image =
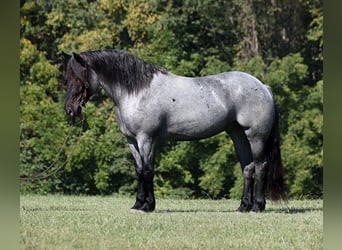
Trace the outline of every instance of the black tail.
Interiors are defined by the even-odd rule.
[[[283,200],[287,200],[287,195],[285,190],[284,181],[284,176],[280,148],[280,140],[279,121],[278,112],[275,104],[275,118],[273,127],[270,135],[267,142],[267,148],[268,174],[268,178],[267,182],[269,198],[274,201],[282,199]]]

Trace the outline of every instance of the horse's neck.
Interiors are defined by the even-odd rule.
[[[100,85],[114,102],[115,106],[120,106],[120,105],[122,102],[123,95],[124,96],[128,94],[121,88],[119,84],[111,83],[113,82],[100,81]]]

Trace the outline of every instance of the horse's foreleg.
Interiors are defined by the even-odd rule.
[[[143,205],[140,209],[141,210],[147,212],[151,212],[155,210],[155,203],[154,190],[153,183],[154,173],[153,166],[152,168],[146,169],[143,174],[145,191],[145,201]]]
[[[143,203],[138,209],[139,210],[147,212],[152,212],[155,208],[155,202],[153,182],[154,174],[154,162],[155,142],[152,138],[146,137],[140,137],[138,140],[138,146],[141,159],[142,166],[141,170],[138,174],[139,178],[139,182],[141,187],[140,192],[142,197],[144,198]],[[138,195],[139,197],[139,185],[138,187]],[[138,201],[141,202],[141,199]]]
[[[139,151],[137,143],[135,140],[129,138],[128,141],[129,146],[132,154],[135,160],[135,168],[137,180],[137,192],[136,201],[132,208],[130,209],[134,210],[138,210],[143,206],[145,199],[145,193],[144,182],[142,174],[143,165],[141,157]]]

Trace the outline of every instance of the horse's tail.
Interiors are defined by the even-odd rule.
[[[282,162],[280,148],[280,140],[279,121],[279,117],[277,109],[274,102],[275,113],[275,117],[273,127],[269,136],[266,147],[267,153],[268,170],[267,185],[269,197],[272,200],[276,201],[281,199],[283,200],[287,200],[287,195],[285,190],[284,181],[283,167]]]

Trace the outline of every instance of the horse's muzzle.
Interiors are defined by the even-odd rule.
[[[72,107],[68,106],[70,107],[65,107],[65,111],[66,113],[70,118],[71,124],[74,125],[75,123],[75,119],[79,114],[80,116],[81,111],[81,107],[80,106],[76,107]]]

